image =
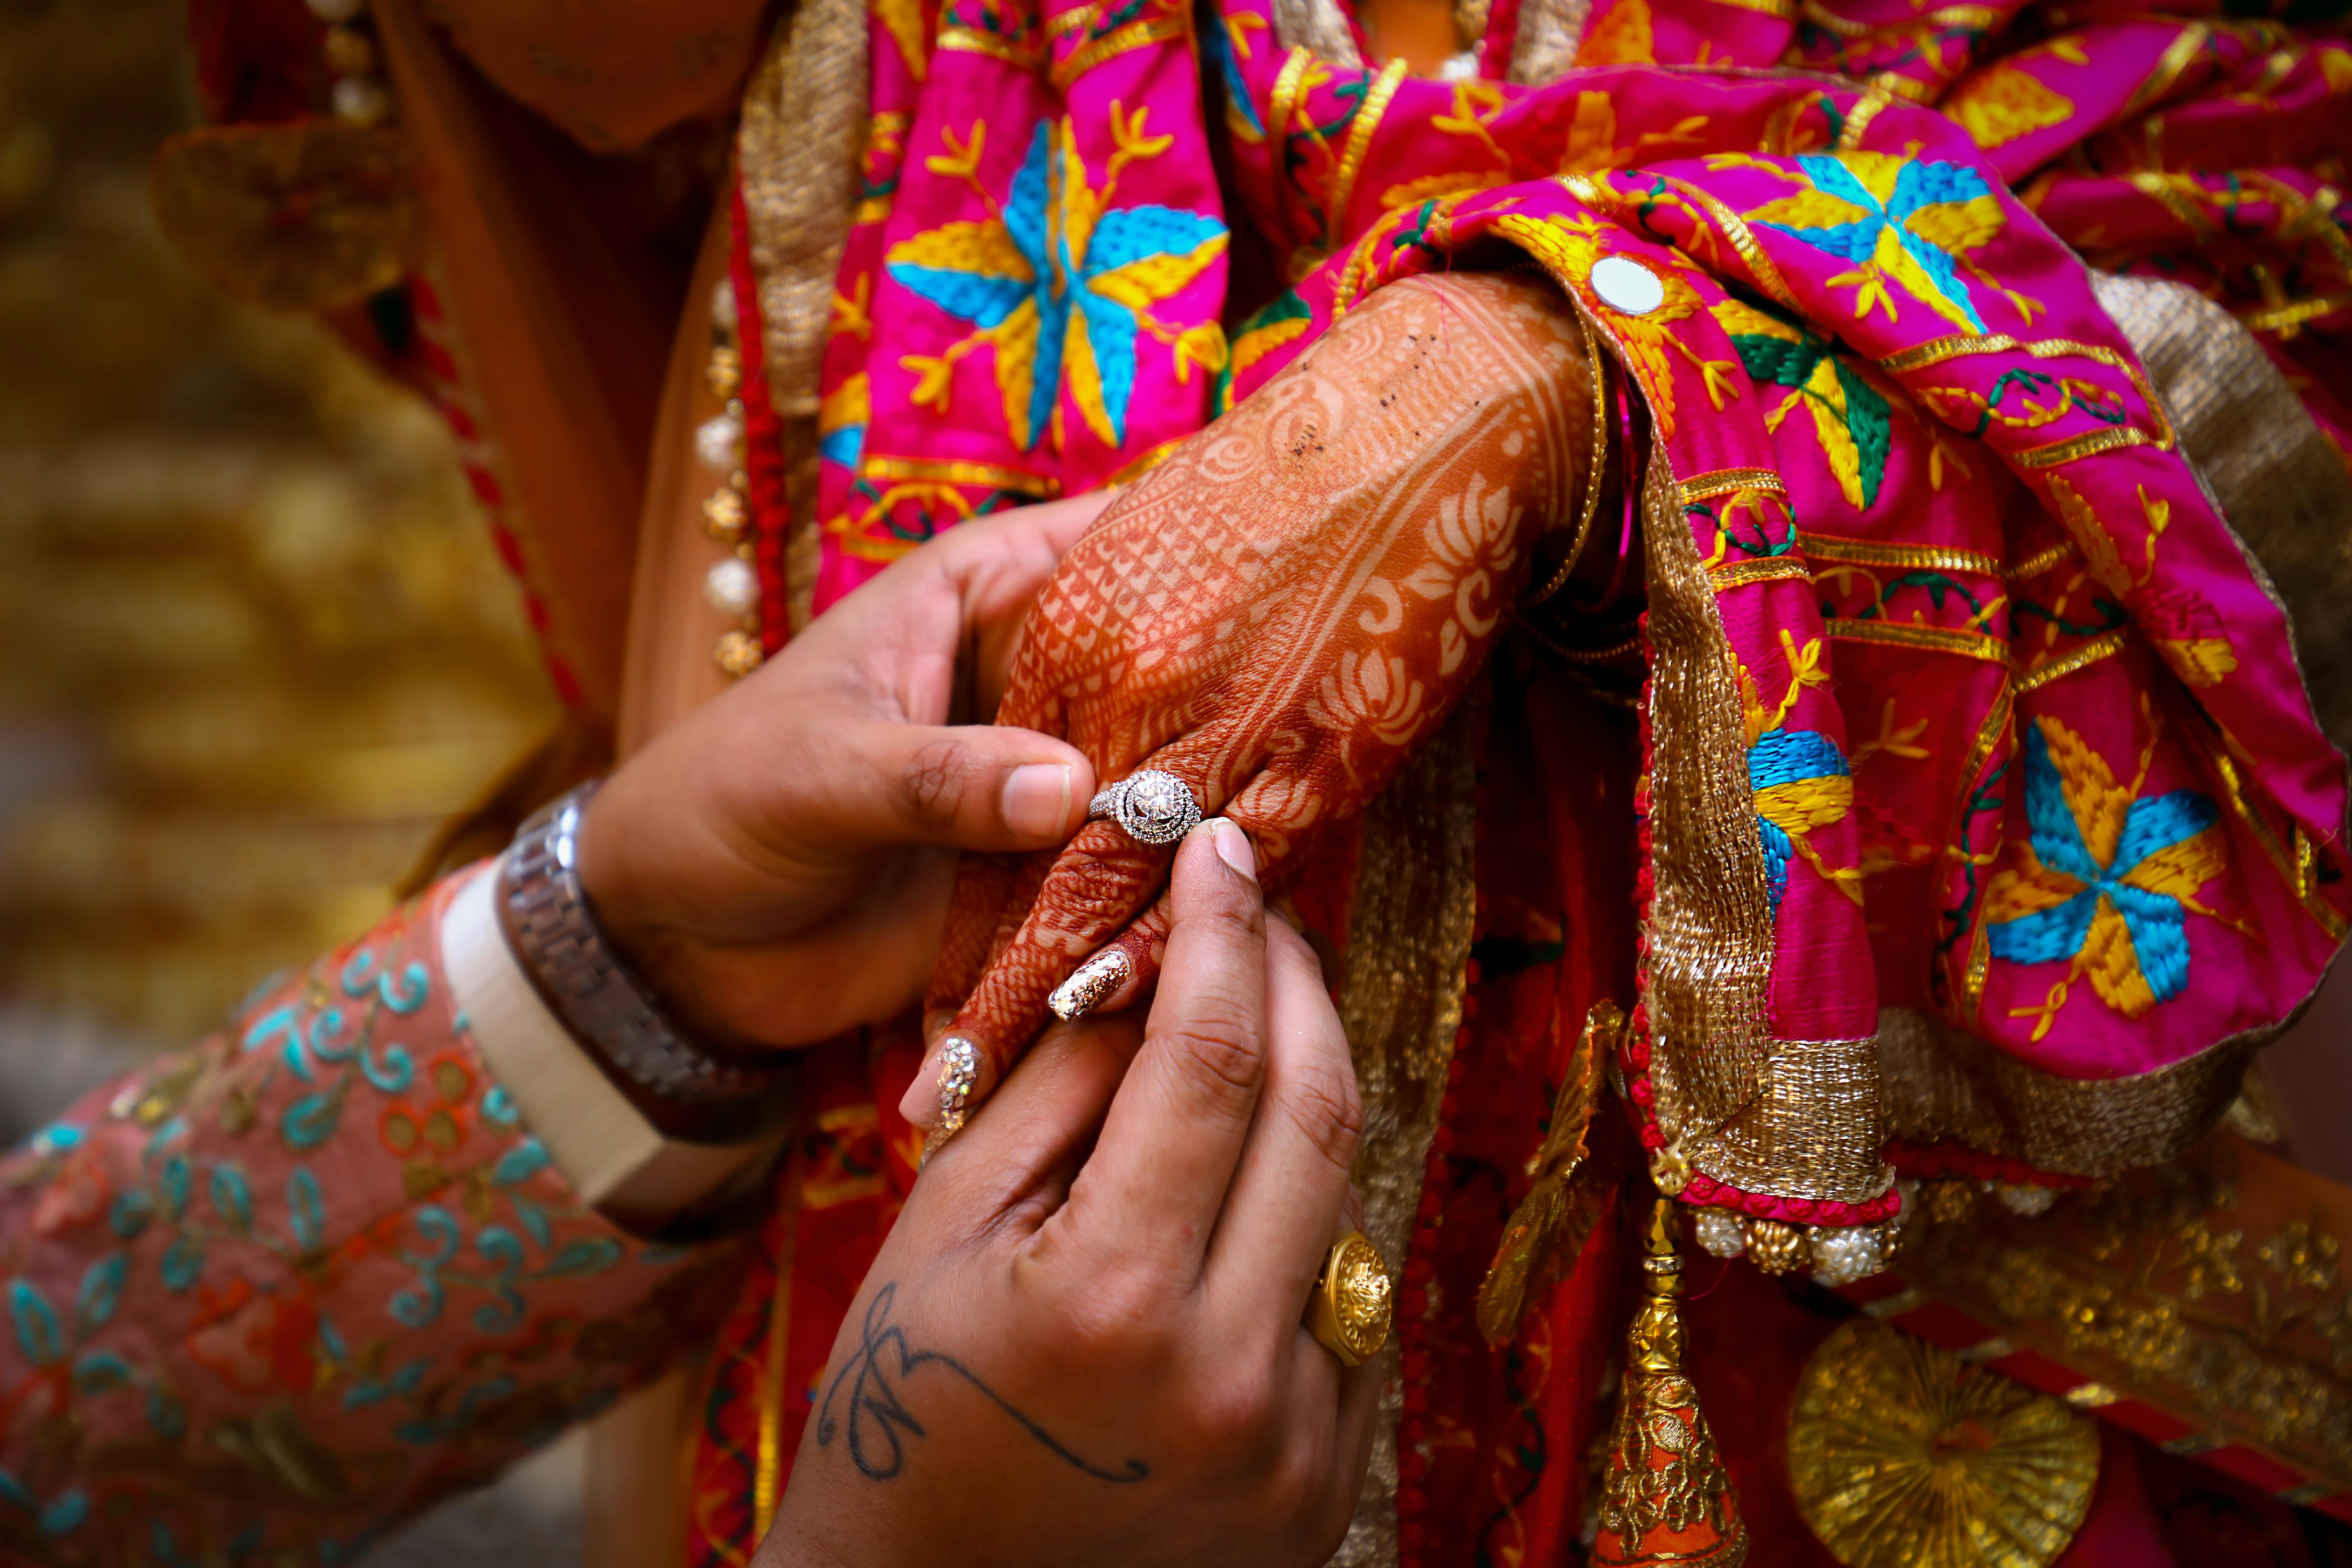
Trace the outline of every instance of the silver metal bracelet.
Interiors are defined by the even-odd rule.
[[[500,868],[499,890],[505,931],[520,961],[573,1035],[614,1069],[646,1092],[667,1100],[705,1106],[755,1099],[772,1091],[776,1076],[722,1060],[687,1039],[665,1018],[656,999],[611,950],[587,900],[576,872],[577,837],[584,807],[599,785],[592,781],[549,804],[521,826]]]

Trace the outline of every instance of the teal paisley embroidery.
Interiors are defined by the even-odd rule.
[[[21,1279],[12,1281],[9,1289],[9,1308],[18,1348],[27,1361],[37,1367],[47,1367],[58,1362],[63,1353],[61,1329],[54,1310],[37,1286]]]

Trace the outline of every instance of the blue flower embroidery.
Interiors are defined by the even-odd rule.
[[[2188,788],[2144,798],[2116,782],[2104,759],[2059,721],[2045,716],[2024,735],[2025,803],[2031,835],[2016,866],[1998,873],[1989,887],[1986,910],[1992,957],[2019,964],[2071,962],[2070,974],[2086,972],[2100,997],[2127,1018],[2182,994],[2190,964],[2184,913],[2202,910],[2192,895],[2225,868],[2225,837],[2213,800]],[[2053,1014],[2063,995],[2062,980],[2046,1011]]]
[[[994,347],[995,374],[1009,432],[1023,450],[1033,450],[1048,426],[1066,369],[1073,399],[1097,437],[1112,446],[1124,444],[1136,374],[1138,336],[1143,330],[1177,346],[1181,376],[1192,334],[1158,321],[1151,307],[1178,294],[1223,251],[1227,230],[1212,216],[1160,205],[1108,206],[1123,163],[1165,152],[1172,137],[1144,138],[1141,110],[1115,128],[1119,144],[1099,191],[1091,186],[1066,121],[1059,138],[1041,121],[1003,203],[990,220],[950,222],[893,247],[885,261],[892,279],[976,331],[940,356],[908,356],[903,363],[921,376],[913,401],[946,408],[954,363],[986,341]],[[976,128],[968,146],[949,139],[950,154],[930,161],[935,171],[975,176],[985,128]]]
[[[1822,866],[1807,837],[1811,828],[1840,821],[1852,806],[1853,788],[1848,764],[1832,740],[1811,731],[1771,730],[1757,737],[1748,754],[1749,780],[1759,821],[1771,910],[1777,917],[1788,887],[1791,857],[1801,854],[1833,881],[1839,879]]]
[[[1958,274],[1958,257],[1990,239],[2003,226],[2004,214],[1981,173],[1963,165],[1920,162],[1886,153],[1851,152],[1801,156],[1795,161],[1814,187],[1772,202],[1748,215],[1751,221],[1785,232],[1818,249],[1854,263],[1856,270],[1830,279],[1832,285],[1857,285],[1856,317],[1865,316],[1875,304],[1892,320],[1895,315],[1889,281],[1968,332],[1983,334],[1985,325]]]

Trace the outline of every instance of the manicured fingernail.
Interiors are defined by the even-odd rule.
[[[1003,790],[1001,806],[1005,824],[1016,836],[1035,839],[1050,838],[1060,831],[1069,816],[1072,796],[1072,770],[1068,765],[1038,763],[1018,766],[1008,775]]]
[[[914,1126],[950,1134],[962,1126],[979,1077],[980,1058],[974,1042],[961,1034],[943,1036],[928,1055],[901,1101],[900,1113]]]
[[[1063,1022],[1070,1022],[1092,1011],[1127,982],[1132,973],[1132,963],[1123,948],[1110,947],[1097,952],[1077,967],[1048,997],[1048,1005]]]
[[[1254,848],[1245,831],[1237,824],[1224,818],[1212,818],[1202,826],[1213,831],[1216,850],[1222,859],[1236,871],[1254,881],[1257,879]]]

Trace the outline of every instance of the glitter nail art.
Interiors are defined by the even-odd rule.
[[[1132,972],[1132,964],[1124,950],[1115,947],[1098,952],[1076,968],[1048,997],[1049,1008],[1065,1023],[1089,1013],[1126,983]]]
[[[933,1153],[967,1123],[967,1105],[978,1076],[978,1054],[974,1043],[962,1036],[949,1036],[942,1044],[939,1081],[940,1121],[926,1139],[921,1163],[927,1163]]]

